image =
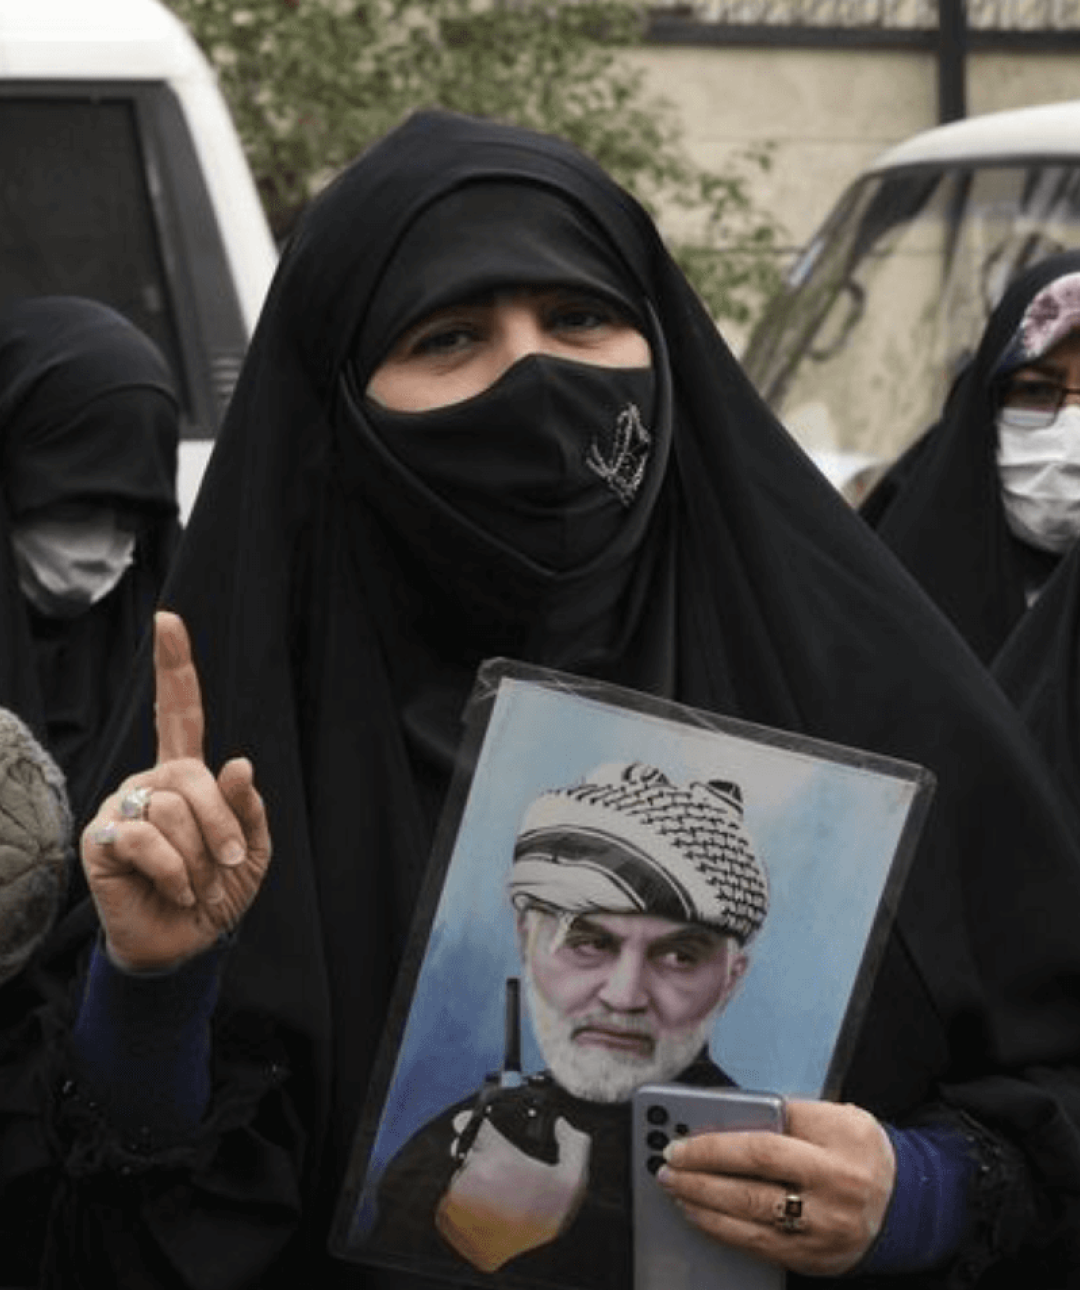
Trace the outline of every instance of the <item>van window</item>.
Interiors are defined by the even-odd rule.
[[[178,366],[178,347],[147,187],[143,160],[131,101],[36,98],[0,98],[0,300],[43,294],[78,294],[110,303],[153,338]]]
[[[154,83],[80,85],[4,82],[0,100],[0,302],[28,295],[79,294],[110,303],[155,340],[172,364],[184,399],[184,437],[213,438],[246,346],[246,332],[225,254],[186,121],[170,88]]]
[[[854,184],[824,227],[795,264],[784,287],[753,333],[745,355],[746,367],[759,390],[804,447],[822,459],[842,455],[854,462],[891,460],[933,422],[959,369],[973,354],[988,315],[1010,279],[1027,264],[1063,247],[1080,245],[1080,164],[1032,162],[1028,164],[921,167],[870,175]]]

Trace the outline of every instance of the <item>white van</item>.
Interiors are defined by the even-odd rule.
[[[742,359],[765,399],[831,478],[855,501],[880,470],[934,421],[956,372],[974,352],[988,315],[1010,279],[1029,263],[1057,250],[1080,246],[1080,100],[984,115],[923,132],[883,154],[848,189],[797,260],[751,336]]]
[[[0,301],[41,294],[80,294],[110,303],[153,337],[173,363],[182,392],[184,416],[180,485],[182,508],[186,516],[275,264],[276,250],[250,172],[212,70],[181,22],[157,0],[0,0]]]

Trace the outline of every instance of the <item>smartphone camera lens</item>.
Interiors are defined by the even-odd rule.
[[[669,1141],[667,1134],[660,1130],[653,1130],[646,1135],[646,1143],[650,1149],[661,1152],[665,1149]]]
[[[646,1169],[654,1176],[665,1163],[663,1155],[652,1155],[647,1158],[646,1163]]]
[[[664,1106],[657,1104],[651,1104],[646,1111],[646,1119],[649,1124],[658,1125],[663,1125],[667,1123],[668,1119],[668,1112]]]

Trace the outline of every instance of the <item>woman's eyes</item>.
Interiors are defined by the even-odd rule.
[[[1005,391],[1005,401],[1008,406],[1039,407],[1056,405],[1059,398],[1060,387],[1056,382],[1031,380],[1016,380]]]
[[[461,352],[479,338],[479,329],[474,325],[461,322],[447,322],[424,332],[412,340],[406,349],[410,356],[423,357],[434,357],[447,356]]]
[[[605,327],[622,324],[622,319],[615,311],[601,302],[590,300],[580,300],[561,304],[552,308],[547,315],[546,324],[550,330],[561,332],[585,332]]]
[[[447,359],[465,356],[478,346],[497,341],[503,321],[497,307],[488,308],[481,306],[466,313],[430,319],[404,340],[399,349],[403,359]],[[620,313],[602,301],[593,298],[575,296],[549,301],[538,301],[531,311],[537,331],[570,343],[607,334],[611,329],[631,326]]]

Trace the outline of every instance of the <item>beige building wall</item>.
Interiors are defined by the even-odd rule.
[[[998,53],[977,53],[970,58],[968,73],[968,112],[972,115],[1040,103],[1080,98],[1080,54],[1074,52],[1058,54],[1043,53],[1022,55]]]
[[[686,145],[697,163],[721,171],[747,146],[768,142],[774,146],[772,170],[755,178],[756,197],[782,221],[793,247],[800,245],[811,235],[843,186],[870,160],[895,141],[935,123],[936,69],[932,60],[918,53],[772,49],[651,47],[628,55],[646,74],[649,88],[675,105],[684,124]]]
[[[788,236],[787,258],[812,235],[842,190],[866,164],[897,141],[937,124],[937,63],[934,54],[920,50],[809,50],[801,49],[650,46],[626,55],[645,72],[649,88],[675,105],[683,122],[686,143],[694,159],[709,169],[722,170],[747,146],[770,142],[774,147],[772,170],[754,175],[753,190],[757,200],[779,218]],[[979,53],[968,55],[967,94],[969,115],[1080,96],[1077,55]],[[681,231],[670,220],[664,227],[669,234]],[[730,336],[737,345],[745,338]]]

